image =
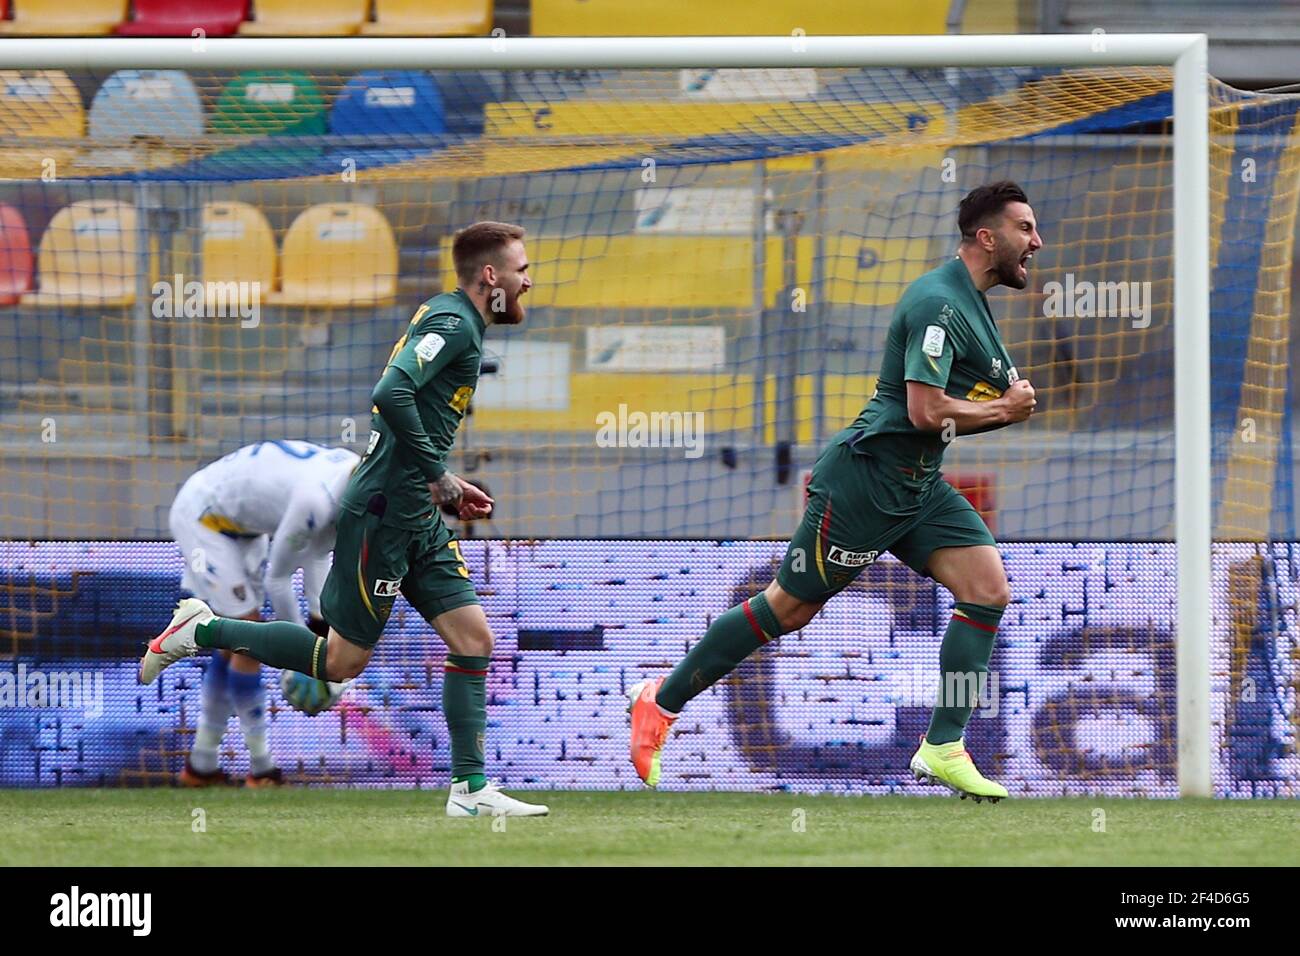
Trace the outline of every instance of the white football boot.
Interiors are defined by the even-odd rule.
[[[150,642],[146,651],[140,662],[138,672],[138,683],[151,684],[163,669],[181,659],[195,655],[199,651],[194,639],[197,626],[213,620],[215,616],[208,606],[197,598],[189,597],[180,601],[168,627]]]
[[[545,816],[550,812],[546,805],[526,803],[508,796],[497,788],[494,783],[489,782],[482,788],[471,793],[468,789],[468,781],[452,784],[446,808],[447,817],[508,816]]]

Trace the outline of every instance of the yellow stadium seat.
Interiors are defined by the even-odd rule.
[[[950,0],[912,0],[906,4],[893,0],[819,0],[815,3],[800,3],[783,0],[660,0],[650,3],[641,0],[531,0],[531,33],[536,36],[612,36],[677,35],[684,32],[694,35],[790,35],[794,29],[802,29],[806,35],[908,35],[945,33]]]
[[[356,203],[327,203],[308,208],[295,219],[285,236],[281,257],[282,289],[266,298],[269,304],[316,306],[347,306],[373,304],[391,300],[396,294],[398,267],[398,250],[392,230],[384,216],[372,206]]]
[[[306,4],[293,0],[258,0],[255,6],[255,19],[241,23],[238,34],[249,36],[343,36],[357,34],[367,17],[369,0],[313,0]]]
[[[273,231],[265,216],[255,207],[244,202],[224,201],[206,204],[203,211],[202,276],[204,283],[256,282],[259,297],[274,292],[277,270],[277,250]],[[212,298],[213,286],[208,285],[208,297]]]
[[[23,295],[23,305],[51,306],[101,305],[122,307],[135,301],[137,266],[136,209],[123,201],[76,201],[59,211],[50,222],[39,244],[37,260],[38,291]]]
[[[13,0],[13,21],[0,21],[0,34],[24,36],[82,36],[111,34],[127,17],[127,0],[79,0],[75,3],[69,3],[65,0]]]
[[[438,0],[432,4],[427,0],[375,0],[375,22],[364,24],[361,32],[366,35],[393,36],[483,36],[490,32],[493,20],[492,0]]]
[[[67,74],[56,70],[26,71],[0,70],[0,137],[37,138],[47,142],[40,147],[24,148],[8,147],[0,153],[0,177],[48,179],[50,175],[59,177],[76,155],[76,146],[55,146],[49,140],[79,140],[85,135],[86,113],[79,90]]]

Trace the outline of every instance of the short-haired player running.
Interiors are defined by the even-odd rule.
[[[631,757],[640,778],[653,787],[659,780],[661,751],[676,717],[687,702],[727,674],[760,645],[805,626],[822,607],[886,549],[918,573],[932,577],[951,591],[956,604],[940,650],[943,694],[910,765],[914,774],[976,799],[1003,799],[1008,791],[981,776],[965,750],[962,736],[975,702],[954,692],[977,685],[991,656],[998,624],[1009,597],[1008,583],[994,539],[978,513],[938,472],[948,439],[986,431],[1025,421],[1035,409],[1034,389],[1018,373],[1004,347],[984,293],[996,284],[1023,290],[1027,283],[1026,262],[1042,245],[1033,211],[1019,185],[1004,181],[976,188],[961,201],[958,219],[961,237],[957,256],[913,282],[901,298],[889,328],[877,391],[858,418],[830,441],[813,468],[805,514],[775,579],[763,592],[720,615],[668,677],[643,682],[631,689]]]
[[[545,815],[548,808],[512,799],[487,781],[484,771],[486,685],[494,640],[453,533],[443,524],[438,507],[455,506],[462,519],[486,517],[494,504],[484,492],[449,472],[444,464],[479,378],[483,334],[488,324],[520,324],[525,316],[520,298],[531,286],[521,226],[479,221],[455,235],[452,252],[459,287],[423,302],[395,346],[373,396],[370,443],[344,494],[333,564],[322,595],[322,614],[330,626],[328,640],[289,622],[252,623],[217,617],[199,600],[182,601],[168,628],[151,643],[140,664],[140,681],[150,683],[164,667],[205,647],[226,648],[321,680],[340,681],[358,676],[367,663],[400,592],[447,643],[442,705],[449,729],[453,778],[445,812],[451,817]]]

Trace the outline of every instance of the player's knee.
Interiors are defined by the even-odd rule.
[[[465,656],[484,657],[491,657],[494,647],[494,638],[490,630],[466,636],[463,642],[464,649],[457,652]]]
[[[358,676],[364,671],[366,661],[362,660],[349,659],[337,660],[327,660],[325,680],[337,682],[353,679]]]
[[[1011,596],[1009,584],[1004,573],[974,579],[968,586],[969,596],[961,598],[964,602],[977,604],[989,607],[1005,608],[1009,604]]]
[[[815,616],[824,604],[804,601],[788,593],[774,581],[764,592],[764,598],[780,625],[782,634],[798,630],[806,626]]]
[[[799,601],[782,613],[777,616],[785,633],[798,630],[806,626],[815,616],[821,608],[821,604]]]
[[[336,682],[353,679],[361,674],[367,665],[370,655],[370,651],[350,644],[340,636],[336,641],[332,636],[326,648],[325,679]]]

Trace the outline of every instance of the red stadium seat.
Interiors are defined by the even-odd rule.
[[[33,255],[27,228],[21,213],[15,207],[0,203],[0,305],[12,305],[17,303],[22,295],[31,289],[34,268]]]
[[[118,25],[117,35],[154,37],[173,36],[191,36],[194,29],[202,29],[206,36],[229,36],[237,31],[240,23],[248,17],[249,0],[134,0],[134,19]]]

